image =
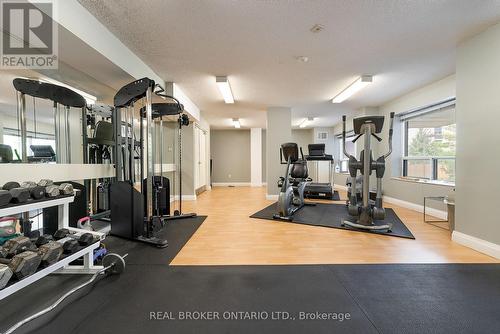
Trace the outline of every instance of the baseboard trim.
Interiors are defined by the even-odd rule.
[[[266,194],[266,200],[268,200],[277,201],[279,196],[280,195],[272,195]]]
[[[197,197],[196,195],[182,195],[182,200],[185,201],[196,201]],[[179,199],[179,195],[174,195],[176,196],[170,196],[170,201],[171,203]]]
[[[225,187],[232,186],[236,187],[247,186],[251,186],[251,183],[249,182],[215,182],[217,183],[212,183],[212,187]]]
[[[462,233],[457,231],[453,231],[452,236],[452,240],[461,245],[471,248],[477,251],[493,257],[499,259],[500,259],[500,245],[492,243],[488,241]]]
[[[253,187],[261,187],[264,185],[261,183],[251,183],[250,186]]]
[[[389,203],[406,208],[412,210],[422,213],[424,212],[424,208],[423,205],[421,205],[414,203],[405,201],[391,197],[387,196],[383,196],[383,201]],[[426,214],[430,215],[432,216],[443,220],[447,218],[447,212],[442,210],[434,209],[435,208],[426,207]]]

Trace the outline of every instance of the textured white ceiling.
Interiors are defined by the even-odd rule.
[[[153,0],[147,1],[125,0],[79,0],[82,4],[164,79],[178,83],[199,107],[212,126],[219,127],[230,126],[232,117],[239,117],[244,127],[265,126],[265,110],[267,106],[289,106],[293,108],[293,123],[297,124],[306,116],[317,116],[316,125],[331,125],[337,122],[341,114],[366,106],[377,106],[410,90],[441,78],[454,72],[456,45],[462,40],[477,33],[500,20],[500,1],[488,0],[421,0],[417,1],[373,0],[311,0],[307,1],[277,0],[232,1],[228,0]],[[340,106],[327,102],[360,74],[374,74],[374,84]],[[225,105],[215,85],[215,75],[228,75],[237,102],[233,105]],[[316,35],[308,30],[315,24],[322,24],[325,29]],[[303,63],[296,60],[297,56],[309,56],[309,62]]]

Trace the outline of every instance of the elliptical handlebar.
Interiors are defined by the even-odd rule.
[[[389,134],[388,145],[389,143],[389,148],[388,152],[384,155],[384,159],[388,157],[392,152],[392,146],[393,128],[393,124],[395,113],[391,111],[390,116]]]
[[[342,118],[343,129],[342,131],[343,147],[343,151],[344,155],[350,159],[351,157],[351,155],[347,152],[346,145],[346,115],[343,115]],[[358,136],[359,137],[355,139],[357,139],[360,137]]]

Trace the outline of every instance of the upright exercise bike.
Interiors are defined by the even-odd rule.
[[[381,133],[384,122],[384,116],[368,116],[356,118],[353,121],[354,133],[358,135],[352,142],[356,142],[361,136],[364,136],[364,148],[360,155],[359,161],[355,156],[349,154],[346,149],[345,141],[346,137],[346,115],[343,116],[343,130],[342,134],[344,155],[349,158],[348,165],[349,172],[352,182],[348,190],[349,197],[348,204],[348,209],[349,215],[356,217],[356,221],[352,222],[347,220],[342,221],[342,226],[346,225],[353,228],[380,231],[390,232],[392,228],[392,224],[384,224],[380,225],[374,224],[374,220],[385,220],[385,210],[382,206],[382,180],[385,170],[385,160],[392,152],[393,121],[394,117],[394,113],[390,113],[390,117],[389,140],[388,138],[389,149],[387,153],[374,160],[371,148],[371,137],[375,137],[380,143],[383,139],[376,135]],[[370,176],[374,170],[377,182],[375,202],[370,200]],[[359,200],[356,189],[356,180],[358,169],[362,177],[362,187],[361,202]]]
[[[297,143],[286,143],[281,145],[280,152],[280,158],[281,164],[286,164],[286,169],[285,176],[280,178],[277,186],[281,188],[277,204],[278,209],[278,213],[272,216],[275,219],[287,220],[291,221],[294,213],[295,213],[306,205],[316,205],[312,203],[305,203],[304,198],[304,191],[306,187],[312,180],[308,176],[307,160],[305,160],[301,148],[299,158],[299,149]]]

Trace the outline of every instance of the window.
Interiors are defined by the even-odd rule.
[[[339,160],[339,172],[342,173],[348,173],[348,157],[345,156],[343,150],[343,142],[341,134],[340,136],[337,136],[338,140],[338,150],[340,159]],[[356,156],[356,145],[351,141],[356,137],[352,134],[347,135],[346,133],[346,149],[349,154]]]
[[[455,100],[452,99],[429,108],[401,115],[404,126],[404,151],[402,176],[415,178],[454,183],[455,179],[456,126],[455,121]]]

